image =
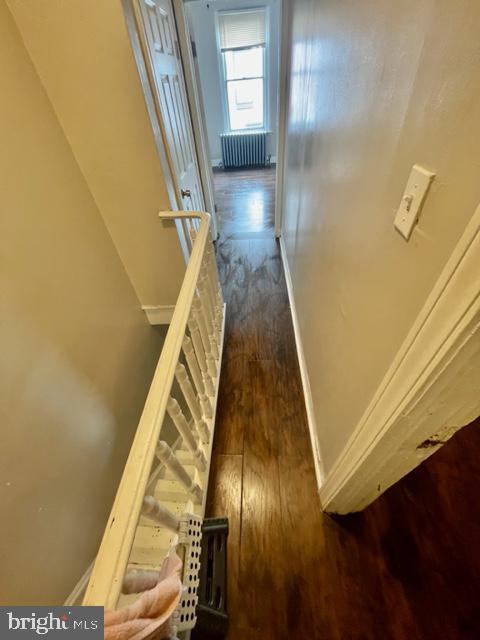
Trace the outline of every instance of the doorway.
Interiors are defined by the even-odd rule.
[[[273,235],[275,228],[275,201],[278,125],[279,12],[279,0],[259,0],[252,6],[251,0],[187,0],[182,6],[188,38],[192,54],[194,77],[206,143],[206,159],[212,171],[214,196],[220,234],[268,232]]]
[[[215,190],[245,193],[249,185],[253,191],[248,203],[253,208],[240,224],[244,229],[247,218],[259,226],[259,215],[263,216],[263,230],[273,230],[277,238],[281,235],[284,135],[287,82],[285,47],[288,20],[281,0],[259,0],[254,8],[245,0],[221,0],[210,2],[201,0],[122,0],[127,26],[166,183],[172,210],[204,210],[212,215],[212,238],[218,238],[222,222],[231,223],[231,212],[220,211],[222,196],[217,197]],[[189,236],[177,220],[176,224],[185,261],[189,255]],[[253,197],[262,189],[266,190],[265,198]]]

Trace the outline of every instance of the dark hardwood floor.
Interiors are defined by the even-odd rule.
[[[259,169],[228,171],[215,171],[214,176],[214,184],[222,231],[222,239],[240,239],[241,234],[267,232],[266,237],[272,240],[274,224],[275,176],[275,167],[266,169]]]
[[[410,640],[480,639],[480,428],[476,425],[466,428],[436,454],[360,514],[334,518],[320,512],[290,312],[278,244],[273,236],[274,169],[214,175],[223,230],[216,250],[227,306],[226,336],[207,515],[227,515],[230,522],[228,569],[229,640],[311,639],[332,640]],[[214,637],[196,632],[195,639]]]

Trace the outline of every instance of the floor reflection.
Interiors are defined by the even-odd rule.
[[[229,236],[238,233],[257,233],[274,229],[275,179],[275,167],[230,171],[219,171],[214,173],[214,182],[219,219],[220,232]]]

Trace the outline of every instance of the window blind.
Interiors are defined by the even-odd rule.
[[[239,49],[248,47],[265,45],[265,10],[254,10],[234,13],[218,13],[218,21],[221,51],[235,49]]]

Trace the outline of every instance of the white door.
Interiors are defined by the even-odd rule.
[[[178,202],[183,210],[205,210],[193,134],[188,105],[174,17],[171,0],[139,0],[138,4],[144,29],[145,43],[149,54],[153,79],[155,86],[172,170],[176,180]]]

